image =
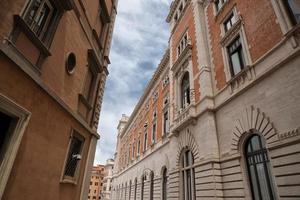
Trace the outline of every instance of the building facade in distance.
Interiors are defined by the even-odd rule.
[[[103,186],[104,174],[104,169],[105,171],[104,165],[96,165],[98,166],[93,166],[91,174],[91,179],[89,187],[89,193],[87,199],[89,200],[98,199],[96,200],[102,199],[101,196]]]
[[[118,140],[116,149],[112,191],[112,200],[136,200],[171,199],[175,200],[242,199],[274,199],[295,200],[300,198],[300,70],[300,4],[298,0],[255,0],[251,1],[237,0],[174,0],[167,18],[171,32],[169,47],[157,69],[130,117],[123,116],[118,128]]]
[[[97,129],[106,78],[108,74],[109,56],[112,35],[116,14],[117,0],[13,0],[1,0],[0,23],[0,145],[0,199],[7,200],[25,199],[30,200],[37,199],[52,200],[56,199],[73,200],[86,199],[88,195],[88,188],[98,135]]]
[[[101,195],[101,200],[110,200],[111,198],[111,191],[112,185],[111,187],[113,171],[114,164],[114,160],[112,159],[108,159],[104,167],[104,174],[103,185]]]

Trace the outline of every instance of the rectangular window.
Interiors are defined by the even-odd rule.
[[[245,65],[244,57],[243,52],[242,43],[241,45],[240,37],[237,37],[227,48],[229,59],[230,69],[232,77],[233,76],[237,75],[238,73],[244,69]]]
[[[153,145],[156,141],[156,130],[157,128],[156,121],[155,121],[152,126],[152,143]]]
[[[164,136],[168,134],[169,132],[169,119],[168,112],[167,110],[164,114],[163,119],[163,130]]]
[[[138,146],[137,153],[139,156],[140,152],[140,138],[138,141]]]
[[[231,13],[230,15],[224,23],[223,22],[225,32],[226,32],[231,29],[231,28],[236,22],[236,18],[234,14],[235,13]]]
[[[300,23],[300,1],[298,0],[283,0],[284,3],[287,9],[289,15],[294,26],[295,25]]]
[[[24,16],[24,20],[30,28],[36,35],[38,37],[43,41],[45,40],[45,37],[50,29],[50,26],[53,21],[57,15],[57,10],[54,4],[49,0],[31,0],[28,5],[25,11]]]
[[[92,89],[93,83],[95,78],[93,73],[90,68],[89,68],[86,75],[84,88],[83,93],[83,94],[86,99],[86,100],[90,101],[92,94]]]
[[[184,51],[188,44],[188,36],[186,32],[180,41],[177,47],[177,56],[179,57],[182,52]]]
[[[148,138],[147,130],[144,135],[144,151],[148,150],[147,149],[148,140],[147,142]]]
[[[76,133],[75,132],[73,136],[72,136],[69,148],[69,151],[65,167],[64,176],[67,177],[75,178],[75,177],[79,162],[80,161],[82,157],[81,154],[84,142],[84,138],[78,134]]]
[[[135,143],[133,143],[132,148],[132,156],[134,159],[135,155]]]
[[[13,121],[13,119],[9,116],[1,112],[0,113],[0,165],[1,165],[5,152],[5,144],[9,139],[10,135],[9,134],[9,130]]]
[[[227,0],[215,0],[215,4],[216,12],[219,12],[223,6],[225,2],[229,1]]]

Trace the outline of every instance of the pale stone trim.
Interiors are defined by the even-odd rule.
[[[275,14],[277,18],[277,22],[279,23],[281,30],[284,35],[291,29],[292,29],[293,26],[289,18],[287,11],[284,6],[282,0],[271,0],[271,3],[274,9]]]
[[[165,146],[170,142],[170,139],[167,139],[163,141],[161,139],[157,144],[162,143],[161,145],[153,149],[149,148],[143,155],[141,158],[142,159],[136,159],[136,161],[125,169],[120,171],[120,172],[115,174],[114,177],[115,178],[119,177],[120,176],[130,169],[132,168],[144,160],[148,157],[152,155],[152,154],[156,152]]]
[[[5,113],[6,113],[11,116],[16,117],[16,123],[14,127],[10,127],[11,137],[8,144],[6,145],[7,149],[4,155],[3,160],[0,166],[0,199],[2,199],[3,194],[14,163],[22,138],[30,119],[31,115],[31,113],[24,108],[17,104],[0,93],[0,110]]]
[[[81,136],[80,132],[72,128],[70,132],[71,132],[70,135],[68,144],[68,148],[66,150],[65,159],[63,165],[63,167],[61,173],[60,183],[67,183],[77,185],[78,183],[79,173],[82,160],[79,160],[76,167],[74,177],[65,176],[64,173],[65,173],[65,169],[68,158],[69,152],[70,152],[70,148],[72,140],[73,137],[77,135],[77,136],[82,138],[83,139],[83,143],[82,145],[80,154],[82,154],[83,151],[86,145],[86,139],[82,134]]]
[[[254,108],[254,106],[250,106],[250,108],[245,108],[244,113],[243,111],[237,120],[236,118],[235,124],[232,131],[232,138],[231,149],[233,152],[237,152],[237,151],[241,153],[243,152],[244,143],[248,136],[252,134],[260,134],[265,138],[267,145],[270,145],[278,141],[279,141],[279,136],[274,126],[269,117],[267,117],[265,113],[261,112],[259,108]]]
[[[186,131],[186,133],[182,133],[179,137],[178,142],[178,147],[176,161],[177,167],[181,166],[180,165],[180,160],[182,152],[182,150],[187,148],[187,149],[191,150],[192,153],[194,157],[194,162],[198,162],[200,153],[199,155],[198,145],[195,139],[191,133],[190,132],[188,128]]]

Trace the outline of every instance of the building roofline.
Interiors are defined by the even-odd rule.
[[[155,83],[161,74],[161,73],[169,60],[170,56],[170,52],[169,47],[165,52],[163,57],[160,62],[151,79],[148,83],[145,90],[144,90],[143,94],[140,98],[128,120],[123,130],[120,135],[121,138],[126,132],[133,120],[135,116],[143,104],[152,88],[155,84]]]

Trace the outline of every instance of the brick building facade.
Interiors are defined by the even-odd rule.
[[[101,195],[103,186],[104,174],[104,165],[97,165],[92,168],[91,177],[89,188],[89,193],[87,199],[88,200],[92,200],[94,199],[99,200],[101,199]]]
[[[119,123],[112,196],[113,200],[183,199],[187,200],[206,199],[300,199],[300,89],[300,4],[298,0],[285,1],[281,0],[173,0],[167,19],[171,32],[168,49],[130,117],[123,116]]]
[[[87,198],[91,172],[98,136],[97,129],[105,83],[108,72],[110,45],[116,13],[117,0],[13,0],[2,0],[0,16],[0,121],[0,199],[7,200],[28,199],[32,200],[37,199],[51,200],[58,199],[71,200]]]

